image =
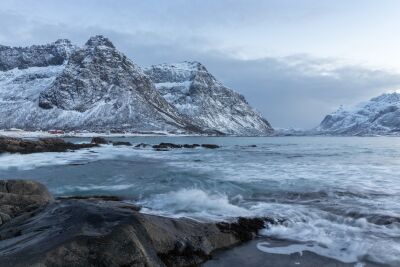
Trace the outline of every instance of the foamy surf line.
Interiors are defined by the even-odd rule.
[[[119,157],[129,157],[133,155],[148,156],[147,151],[143,149],[139,151],[131,147],[122,146],[102,145],[98,147],[66,152],[49,152],[26,154],[21,154],[17,153],[13,154],[4,154],[0,155],[0,170],[8,170],[12,169],[21,170],[29,170],[41,167],[74,164],[84,164],[95,161],[102,160],[108,160],[115,159]]]
[[[300,253],[307,251],[345,263],[352,263],[362,267],[364,262],[372,262],[399,266],[400,245],[396,240],[400,234],[400,229],[397,225],[387,226],[370,223],[364,218],[356,219],[333,214],[306,206],[300,205],[261,202],[248,204],[237,200],[241,197],[229,198],[225,193],[212,192],[197,188],[188,188],[151,196],[139,201],[139,205],[143,206],[143,212],[162,216],[180,218],[185,217],[201,221],[214,221],[229,220],[239,217],[268,217],[274,219],[278,223],[267,224],[260,234],[265,237],[280,240],[286,240],[292,244],[284,247],[273,247],[267,242],[261,243],[256,247],[261,251],[274,254],[287,254]]]

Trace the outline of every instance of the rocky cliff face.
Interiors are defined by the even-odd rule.
[[[203,65],[197,62],[186,62],[177,64],[164,64],[152,66],[144,71],[149,75],[155,84],[157,89],[166,100],[177,108],[179,112],[187,116],[200,126],[205,129],[217,131],[227,134],[244,135],[266,135],[271,134],[273,130],[269,123],[257,112],[251,108],[243,96],[226,87],[211,74],[207,70]]]
[[[320,133],[351,135],[397,134],[400,133],[400,93],[390,93],[388,94],[383,94],[364,103],[361,103],[351,108],[340,108],[331,114],[327,115],[316,130]]]
[[[272,130],[267,121],[251,108],[242,96],[223,86],[200,63],[186,63],[174,66],[161,65],[152,67],[145,72],[114,47],[110,40],[102,36],[94,36],[81,48],[74,46],[67,40],[60,40],[52,44],[25,48],[0,47],[0,128],[19,128],[27,130],[52,129],[100,131],[113,130],[182,132],[189,133],[221,133],[243,135],[268,135]]]
[[[69,56],[76,48],[69,40],[61,39],[53,43],[45,45],[36,45],[28,47],[23,48],[19,47],[14,47],[4,46],[0,45],[0,71],[5,71],[10,70],[15,68],[24,69],[31,67],[44,67],[48,66],[61,65]]]

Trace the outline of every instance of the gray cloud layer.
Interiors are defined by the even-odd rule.
[[[60,38],[68,38],[80,45],[92,35],[102,34],[110,38],[116,46],[137,63],[143,66],[166,62],[177,62],[185,60],[196,60],[202,62],[214,75],[228,86],[244,94],[250,103],[257,109],[276,127],[295,127],[308,128],[316,126],[326,114],[334,110],[341,104],[350,104],[367,99],[388,89],[394,88],[400,84],[400,74],[382,70],[375,70],[364,67],[339,64],[333,59],[321,59],[302,54],[283,57],[272,57],[250,60],[244,60],[235,56],[235,52],[215,45],[215,39],[207,35],[201,22],[207,23],[203,14],[198,14],[193,18],[184,12],[179,19],[172,4],[172,17],[168,17],[162,10],[155,10],[153,16],[162,13],[170,25],[177,25],[183,21],[195,21],[176,28],[187,28],[177,33],[169,33],[169,29],[163,30],[154,30],[161,21],[137,25],[137,29],[128,31],[118,27],[119,23],[96,24],[97,17],[91,18],[90,13],[88,19],[95,22],[81,25],[64,19],[57,20],[53,18],[57,14],[51,14],[47,20],[42,17],[30,17],[25,13],[4,8],[0,10],[0,41],[6,45],[19,45],[39,44],[53,41]],[[222,4],[214,4],[213,14],[221,13]],[[230,17],[240,18],[240,13],[231,11]],[[223,23],[229,28],[230,20],[224,18]],[[201,2],[197,2],[189,7],[194,10]],[[244,23],[255,23],[249,17]],[[309,16],[312,10],[299,16]],[[52,13],[57,5],[53,0]],[[188,34],[192,27],[196,34]],[[130,24],[126,26],[135,27]]]

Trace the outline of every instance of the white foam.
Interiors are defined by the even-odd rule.
[[[276,247],[272,246],[267,242],[261,242],[256,245],[258,249],[264,252],[275,254],[280,254],[289,255],[294,253],[298,253],[302,254],[305,251],[313,252],[319,255],[339,260],[345,263],[355,263],[359,260],[355,255],[346,251],[342,251],[337,254],[332,252],[330,248],[324,247],[317,244],[293,244],[286,246],[280,247]]]
[[[399,237],[400,229],[397,227],[386,227],[369,223],[364,219],[354,219],[338,216],[310,208],[298,206],[271,205],[272,210],[271,214],[278,213],[277,206],[282,207],[280,216],[287,218],[287,221],[282,224],[270,225],[265,229],[261,231],[262,235],[279,239],[296,241],[303,244],[293,244],[286,247],[272,247],[264,243],[257,247],[261,250],[270,253],[292,253],[304,251],[310,251],[319,255],[335,259],[345,263],[354,263],[369,260],[396,265],[400,265],[400,259],[395,255],[400,255],[400,244],[394,240]],[[260,205],[266,208],[266,204]]]
[[[54,192],[54,193],[62,195],[63,194],[67,194],[78,191],[80,192],[91,191],[116,191],[125,190],[134,187],[134,185],[133,184],[129,184],[109,185],[96,185],[90,184],[92,185],[80,186],[64,186],[57,188]]]
[[[227,217],[246,216],[251,216],[250,212],[244,208],[235,205],[231,203],[226,195],[217,193],[211,193],[198,189],[191,188],[193,189],[183,189],[176,191],[156,195],[139,203],[145,207],[144,212],[157,214],[174,217],[187,217],[200,219],[220,220]]]
[[[29,170],[45,166],[50,166],[65,165],[77,163],[79,164],[83,163],[92,162],[97,160],[110,159],[116,158],[120,156],[128,156],[139,152],[131,147],[123,147],[125,146],[116,147],[109,145],[103,145],[103,146],[94,148],[77,150],[68,152],[47,152],[43,153],[21,154],[17,153],[13,154],[0,154],[0,170],[8,170],[12,169],[23,170]]]

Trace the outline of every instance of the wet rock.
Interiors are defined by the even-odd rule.
[[[48,266],[190,266],[197,265],[210,258],[211,252],[217,249],[228,247],[241,242],[231,233],[223,232],[213,223],[206,224],[186,219],[173,219],[143,214],[129,208],[129,204],[112,201],[65,199],[50,204],[44,209],[26,218],[19,217],[0,228],[0,262],[6,264],[2,266],[29,266],[33,265]]]
[[[113,146],[131,146],[133,145],[129,142],[120,141],[116,142],[113,142]]]
[[[136,206],[108,196],[69,197],[59,198],[54,202],[46,190],[42,190],[45,186],[27,181],[27,185],[12,182],[2,183],[1,190],[7,192],[11,189],[17,195],[40,194],[48,205],[13,218],[5,217],[6,223],[0,227],[0,262],[5,266],[121,266],[196,266],[211,258],[211,253],[216,250],[230,247],[252,238],[263,225],[262,219],[250,219],[240,218],[236,223],[202,223],[188,219],[175,219],[139,213]],[[0,214],[2,220],[4,215]]]
[[[220,147],[220,146],[213,144],[202,144],[201,146],[205,148],[211,149],[215,149]]]
[[[104,138],[100,137],[94,137],[93,139],[92,137],[91,143],[98,144],[106,144],[110,143]]]
[[[21,215],[23,213],[30,212],[38,208],[46,205],[54,201],[52,196],[44,185],[33,181],[23,180],[0,180],[0,225],[11,220],[11,218]]]
[[[201,146],[198,144],[184,144],[183,147],[186,148],[195,148]]]
[[[177,148],[182,148],[183,146],[184,145],[169,143],[161,143],[157,145],[155,145],[151,146],[155,149],[162,149]]]
[[[265,218],[247,218],[241,217],[239,218],[238,218],[237,222],[232,223],[220,222],[222,223],[217,223],[217,227],[223,232],[227,233],[231,233],[237,237],[238,239],[242,241],[242,242],[251,240],[251,239],[255,238],[259,230],[263,229],[265,226]]]
[[[212,149],[219,148],[219,146],[214,144],[201,144],[203,145],[195,144],[182,144],[164,143],[159,143],[161,144],[153,145],[152,147],[157,150],[160,151],[165,151],[170,149],[185,148],[191,148],[202,147]]]
[[[135,148],[145,148],[151,145],[143,143],[138,143],[140,144],[135,145]]]
[[[34,141],[35,140],[27,140],[19,138],[4,137],[0,137],[0,153],[22,153],[26,154],[28,153],[51,152],[64,152],[70,150],[74,150],[84,148],[88,148],[97,146],[97,144],[76,144],[67,142],[60,138],[45,138]]]

